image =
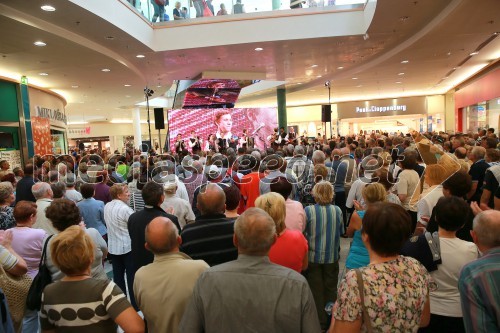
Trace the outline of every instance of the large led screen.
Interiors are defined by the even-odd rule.
[[[220,107],[232,108],[237,100],[241,89],[237,81],[225,79],[201,79],[188,88],[185,94],[182,108],[189,108],[193,109],[204,108],[222,108]]]
[[[225,109],[184,109],[170,110],[168,113],[168,119],[170,139],[170,146],[172,150],[174,146],[177,135],[181,134],[182,139],[186,142],[186,146],[192,131],[203,140],[202,147],[204,147],[209,136],[213,134],[219,137],[241,137],[244,129],[247,129],[247,135],[253,138],[254,146],[259,149],[264,149],[270,146],[266,138],[273,133],[274,128],[278,127],[277,122],[277,108],[227,108]]]

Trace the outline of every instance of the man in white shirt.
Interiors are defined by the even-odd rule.
[[[37,214],[36,221],[33,226],[33,228],[41,229],[45,230],[48,235],[58,234],[58,232],[53,226],[51,221],[46,218],[45,211],[47,207],[51,204],[53,197],[53,193],[51,188],[49,184],[45,182],[39,182],[34,184],[32,188],[32,192],[36,200],[37,208]]]

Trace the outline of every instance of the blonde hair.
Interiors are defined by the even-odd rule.
[[[267,212],[271,217],[275,223],[276,227],[276,231],[279,235],[286,227],[285,223],[286,211],[286,205],[285,200],[283,196],[275,192],[270,192],[265,194],[258,197],[255,201],[255,207],[259,208]]]
[[[424,171],[428,178],[428,179],[433,183],[428,185],[436,185],[440,184],[445,181],[448,177],[449,176],[447,171],[445,167],[441,165],[437,164],[426,165],[425,171]]]
[[[51,242],[51,256],[54,263],[64,274],[69,275],[79,274],[85,272],[90,266],[94,259],[94,245],[92,240],[88,234],[79,226],[73,225],[55,236]]]
[[[327,180],[328,172],[328,170],[324,164],[318,164],[316,165],[315,165],[313,170],[315,183],[321,180]]]
[[[387,192],[385,188],[382,184],[378,183],[371,183],[373,184],[368,184],[364,187],[362,191],[362,195],[366,203],[372,204],[378,202],[386,202]]]
[[[110,187],[109,192],[112,199],[118,199],[118,196],[124,193],[126,188],[129,188],[125,185],[127,184],[112,184],[114,185]]]
[[[324,205],[331,204],[331,203],[333,199],[334,192],[333,187],[331,183],[323,180],[315,184],[312,190],[312,195],[315,200],[317,204]]]

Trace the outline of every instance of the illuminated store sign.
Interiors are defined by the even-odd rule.
[[[58,108],[54,110],[52,109],[39,106],[35,106],[36,111],[36,115],[39,117],[46,118],[67,124],[67,122],[66,115],[62,112],[60,112]]]
[[[367,108],[368,107],[356,107],[356,113],[373,112],[378,112],[397,111],[404,111],[408,110],[406,105],[401,105],[381,106],[372,106]]]

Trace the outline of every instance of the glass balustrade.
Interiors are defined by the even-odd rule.
[[[237,15],[243,13],[251,13],[317,7],[326,7],[337,8],[340,10],[348,10],[364,6],[366,0],[178,0],[128,0],[131,6],[153,23],[178,20],[190,19],[195,19],[201,17],[205,17],[227,15]],[[176,9],[174,16],[174,11]]]

